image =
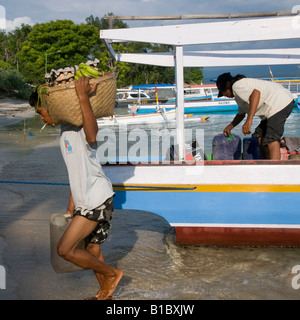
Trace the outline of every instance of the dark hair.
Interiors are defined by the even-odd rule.
[[[238,74],[234,77],[228,72],[229,73],[224,73],[220,75],[217,79],[216,85],[219,90],[219,94],[218,96],[220,97],[224,94],[222,93],[228,89],[232,90],[232,86],[235,82],[244,78],[246,78],[246,76],[244,75]]]
[[[31,93],[31,94],[29,98],[29,102],[30,106],[35,107],[36,107],[36,105],[38,101],[38,93],[36,89]]]

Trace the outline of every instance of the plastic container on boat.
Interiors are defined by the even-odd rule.
[[[212,148],[213,156],[213,160],[240,160],[241,158],[241,140],[239,136],[235,135],[231,135],[227,137],[226,138],[223,134],[219,134],[213,138],[213,144]]]
[[[260,149],[259,144],[257,138],[250,137],[249,139],[248,137],[243,139],[243,157],[242,155],[243,160],[252,160],[263,159]]]
[[[56,273],[64,273],[77,271],[83,268],[79,267],[72,263],[67,261],[59,256],[57,253],[57,245],[61,237],[71,223],[72,219],[68,218],[68,215],[58,214],[52,214],[50,218],[50,238],[51,258],[51,262],[52,266]],[[84,249],[84,241],[81,241],[77,247]]]

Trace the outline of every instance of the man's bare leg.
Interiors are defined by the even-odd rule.
[[[268,146],[270,158],[270,160],[280,160],[281,158],[280,149],[280,145],[278,141],[274,141],[270,143],[269,142]]]
[[[100,274],[104,277],[100,280],[102,285],[102,286],[97,295],[97,299],[102,300],[106,300],[114,291],[123,274],[121,270],[111,267],[96,257],[87,250],[76,248],[78,243],[83,239],[85,239],[94,229],[97,223],[80,216],[75,216],[72,222],[58,243],[58,254],[67,260],[83,268],[92,270],[96,273]]]
[[[101,261],[101,262],[106,263],[105,259],[99,244],[95,244],[89,243],[86,248],[86,250],[92,254],[94,256]],[[97,279],[101,288],[103,280],[103,275],[96,272],[94,272]]]
[[[104,263],[106,263],[103,253],[99,244],[95,244],[89,243],[86,248],[90,253],[96,257],[101,261]],[[103,275],[96,272],[94,272],[95,275],[100,287],[100,289],[103,285],[104,278]],[[97,296],[92,296],[94,297],[87,298],[86,300],[97,300]],[[112,300],[114,299],[111,295],[108,299]]]
[[[263,146],[262,143],[262,138],[260,137],[258,138],[257,138],[259,145],[261,153],[263,157],[263,159],[270,159],[270,155],[268,146]]]

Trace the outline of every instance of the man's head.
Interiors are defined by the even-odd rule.
[[[218,97],[226,96],[229,97],[233,97],[232,90],[232,86],[234,78],[233,78],[229,72],[228,73],[224,73],[219,76],[216,83],[217,87],[219,91]]]
[[[36,112],[40,115],[40,119],[48,125],[54,126],[55,125],[52,120],[46,109],[39,104],[38,93],[36,90],[32,92],[29,98],[29,104],[36,109]]]

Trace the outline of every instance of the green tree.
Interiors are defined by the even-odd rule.
[[[87,24],[92,25],[93,25],[99,29],[97,30],[102,30],[109,29],[109,22],[106,18],[105,20],[104,17],[100,19],[99,17],[95,17],[92,15],[87,18],[86,19]],[[128,28],[129,26],[121,20],[114,20],[113,28],[115,29],[124,28]],[[111,12],[106,15],[108,16],[113,16],[113,13]]]
[[[185,82],[189,84],[193,83],[197,84],[201,83],[203,79],[203,75],[202,70],[203,69],[199,68],[193,67],[195,68],[185,68],[184,72],[185,76]]]
[[[16,28],[12,31],[8,33],[2,32],[0,32],[0,59],[7,63],[12,67],[17,68],[18,66],[18,61],[17,57],[18,51],[19,53],[24,42],[28,40],[28,35],[32,29],[33,28],[29,25],[22,24],[20,28]]]
[[[3,97],[16,97],[25,99],[29,99],[28,98],[31,92],[31,88],[26,82],[24,78],[16,69],[2,68],[0,68],[0,96]]]
[[[47,66],[48,70],[58,67],[78,64],[87,60],[92,50],[98,41],[99,37],[98,31],[96,27],[92,25],[82,24],[77,25],[73,22],[69,20],[58,20],[34,25],[28,36],[28,40],[23,44],[22,49],[17,56],[20,63],[20,71],[30,83],[38,84],[44,82],[46,53],[48,58]]]
[[[0,68],[3,69],[10,69],[11,67],[9,63],[5,62],[2,60],[0,60]]]

